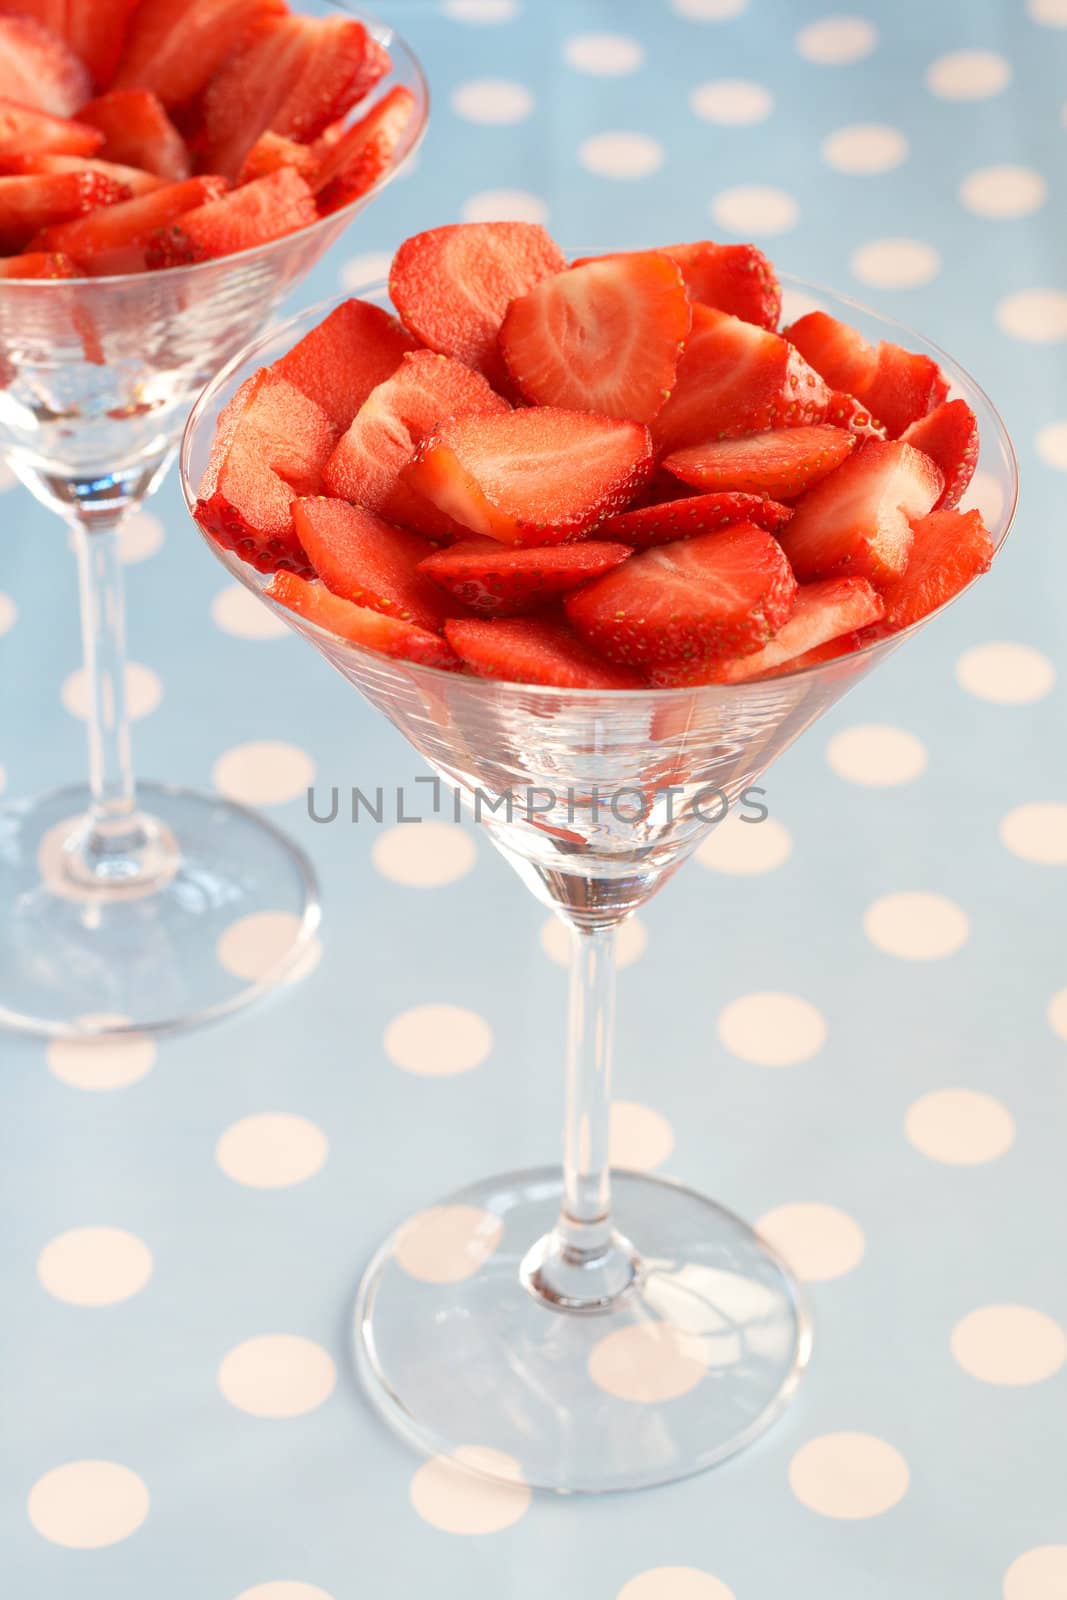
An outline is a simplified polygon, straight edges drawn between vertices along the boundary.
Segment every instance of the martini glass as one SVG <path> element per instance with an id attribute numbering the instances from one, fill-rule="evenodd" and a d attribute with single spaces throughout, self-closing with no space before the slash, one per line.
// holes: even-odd
<path id="1" fill-rule="evenodd" d="M 158 486 L 172 461 L 190 404 L 210 376 L 255 334 L 287 291 L 302 278 L 418 145 L 426 124 L 428 97 L 418 61 L 393 30 L 363 15 L 360 19 L 392 56 L 393 69 L 377 93 L 403 83 L 415 96 L 414 110 L 390 171 L 365 195 L 308 228 L 237 255 L 172 271 L 68 281 L 0 282 L 0 450 L 23 483 L 67 524 L 78 566 L 89 743 L 89 783 L 18 802 L 0 811 L 0 1025 L 56 1036 L 81 1037 L 105 1032 L 163 1030 L 217 1017 L 255 999 L 295 969 L 319 920 L 316 882 L 305 856 L 267 821 L 219 797 L 164 785 L 134 783 L 125 678 L 126 654 L 120 538 L 123 522 Z M 255 975 L 228 970 L 215 955 L 218 938 L 238 921 L 261 941 Z"/>
<path id="2" fill-rule="evenodd" d="M 410 664 L 361 649 L 275 605 L 274 609 L 397 726 L 445 783 L 458 789 L 525 884 L 570 930 L 572 947 L 562 1164 L 479 1180 L 402 1223 L 371 1260 L 358 1290 L 353 1325 L 354 1353 L 366 1390 L 389 1422 L 412 1443 L 488 1474 L 565 1492 L 633 1489 L 681 1478 L 721 1461 L 754 1440 L 784 1409 L 810 1356 L 811 1329 L 800 1293 L 786 1265 L 749 1225 L 702 1194 L 659 1176 L 609 1169 L 608 1147 L 617 929 L 675 873 L 716 821 L 798 736 L 922 624 L 834 660 L 757 682 L 665 691 L 575 691 L 484 680 Z M 982 467 L 1001 491 L 1003 509 L 990 531 L 999 548 L 1014 514 L 1018 479 L 1011 444 L 993 405 L 971 377 L 928 341 L 835 293 L 797 284 L 872 338 L 888 337 L 931 354 L 979 417 Z M 283 353 L 331 308 L 323 306 L 288 323 L 236 359 L 196 403 L 183 443 L 181 480 L 191 511 L 222 408 L 252 370 Z M 261 596 L 268 580 L 212 544 L 231 574 Z M 385 289 L 375 286 L 366 297 L 385 304 Z"/>

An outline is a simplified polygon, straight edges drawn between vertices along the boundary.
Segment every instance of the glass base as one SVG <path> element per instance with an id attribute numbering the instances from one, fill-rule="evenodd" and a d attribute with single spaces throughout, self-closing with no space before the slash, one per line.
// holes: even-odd
<path id="1" fill-rule="evenodd" d="M 535 1241 L 554 1226 L 561 1202 L 559 1170 L 546 1168 L 488 1179 L 409 1219 L 382 1245 L 360 1284 L 355 1311 L 354 1350 L 362 1382 L 381 1413 L 409 1442 L 427 1452 L 485 1463 L 483 1473 L 561 1492 L 614 1492 L 665 1483 L 708 1469 L 743 1448 L 766 1429 L 786 1406 L 811 1355 L 810 1327 L 797 1286 L 781 1260 L 745 1223 L 713 1202 L 671 1181 L 632 1172 L 613 1173 L 614 1221 L 640 1253 L 636 1279 L 607 1310 L 581 1314 L 552 1308 L 522 1283 L 521 1265 Z"/>
<path id="2" fill-rule="evenodd" d="M 88 791 L 78 786 L 0 808 L 0 1025 L 53 1037 L 85 1038 L 116 1032 L 156 1032 L 208 1021 L 248 1004 L 297 971 L 309 953 L 320 914 L 315 876 L 304 854 L 268 821 L 215 795 L 145 783 L 137 790 L 151 844 L 152 871 L 139 880 L 92 883 L 68 848 L 79 832 L 88 802 Z"/>

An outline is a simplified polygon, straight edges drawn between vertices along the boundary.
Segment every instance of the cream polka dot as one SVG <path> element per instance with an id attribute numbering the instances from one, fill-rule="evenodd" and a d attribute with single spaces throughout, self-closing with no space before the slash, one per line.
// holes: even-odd
<path id="1" fill-rule="evenodd" d="M 478 1067 L 488 1056 L 492 1047 L 492 1032 L 487 1022 L 475 1012 L 453 1005 L 420 1005 L 402 1013 L 387 1026 L 383 1039 L 384 1052 L 397 1067 L 416 1075 L 434 1077 L 458 1074 Z"/>
<path id="2" fill-rule="evenodd" d="M 575 70 L 595 76 L 615 76 L 626 75 L 639 69 L 644 59 L 643 46 L 635 39 L 626 35 L 607 33 L 598 33 L 575 36 L 565 42 L 563 54 L 567 64 Z"/>
<path id="3" fill-rule="evenodd" d="M 762 1066 L 776 1067 L 796 1065 L 811 1058 L 822 1048 L 828 1032 L 821 1013 L 805 999 L 788 993 L 757 992 L 739 998 L 727 1006 L 718 1017 L 718 1035 L 726 1049 L 743 1060 Z"/>
<path id="4" fill-rule="evenodd" d="M 0 494 L 6 493 L 18 484 L 19 480 L 17 476 L 6 462 L 0 460 Z"/>
<path id="5" fill-rule="evenodd" d="M 812 311 L 821 311 L 826 309 L 825 305 L 814 296 L 804 291 L 785 285 L 782 289 L 782 312 L 781 321 L 783 328 Z"/>
<path id="6" fill-rule="evenodd" d="M 670 0 L 671 8 L 680 16 L 693 22 L 716 22 L 732 20 L 743 13 L 747 8 L 748 0 Z"/>
<path id="7" fill-rule="evenodd" d="M 503 1233 L 503 1220 L 484 1209 L 456 1203 L 429 1208 L 410 1218 L 398 1232 L 393 1249 L 394 1258 L 410 1276 L 421 1281 L 436 1284 L 458 1283 L 475 1275 L 496 1250 Z"/>
<path id="8" fill-rule="evenodd" d="M 390 252 L 368 252 L 351 257 L 341 269 L 341 281 L 345 289 L 354 292 L 365 290 L 368 286 L 388 279 L 392 258 Z"/>
<path id="9" fill-rule="evenodd" d="M 143 1288 L 151 1276 L 153 1267 L 151 1251 L 139 1237 L 124 1230 L 108 1227 L 79 1227 L 58 1235 L 47 1244 L 37 1258 L 37 1274 L 42 1286 L 54 1297 L 69 1304 L 86 1307 L 104 1307 L 126 1300 Z"/>
<path id="10" fill-rule="evenodd" d="M 481 125 L 501 126 L 518 123 L 529 117 L 534 107 L 534 98 L 529 89 L 516 82 L 500 79 L 479 79 L 460 85 L 453 93 L 451 102 L 454 112 L 464 120 Z"/>
<path id="11" fill-rule="evenodd" d="M 336 1379 L 334 1361 L 322 1346 L 304 1337 L 288 1335 L 265 1335 L 248 1340 L 236 1346 L 225 1356 L 218 1370 L 217 1381 L 224 1398 L 237 1409 L 259 1417 L 281 1419 L 305 1414 L 323 1404 L 333 1391 Z"/>
<path id="12" fill-rule="evenodd" d="M 324 1590 L 312 1584 L 299 1581 L 283 1580 L 276 1580 L 257 1585 L 242 1592 L 235 1600 L 332 1600 L 331 1596 Z"/>
<path id="13" fill-rule="evenodd" d="M 258 741 L 235 746 L 217 760 L 213 769 L 213 782 L 216 789 L 229 799 L 240 803 L 261 805 L 285 803 L 305 794 L 315 777 L 315 765 L 309 756 L 296 746 L 281 741 Z"/>
<path id="14" fill-rule="evenodd" d="M 229 926 L 218 939 L 216 950 L 217 958 L 222 966 L 235 977 L 252 981 L 264 979 L 282 962 L 299 935 L 302 920 L 296 914 L 282 911 L 263 911 L 238 919 Z"/>
<path id="15" fill-rule="evenodd" d="M 1047 1017 L 1050 1027 L 1060 1038 L 1067 1040 L 1067 988 L 1057 991 L 1050 1001 L 1047 1010 Z"/>
<path id="16" fill-rule="evenodd" d="M 15 601 L 6 593 L 0 592 L 0 636 L 2 636 L 12 628 L 17 620 L 18 612 Z"/>
<path id="17" fill-rule="evenodd" d="M 629 1580 L 617 1593 L 615 1600 L 735 1600 L 734 1592 L 718 1579 L 697 1569 L 686 1567 L 659 1567 L 642 1573 Z"/>
<path id="18" fill-rule="evenodd" d="M 996 320 L 1001 330 L 1013 337 L 1029 343 L 1054 343 L 1067 338 L 1067 292 L 1051 289 L 1029 289 L 1010 294 L 999 301 L 996 308 Z"/>
<path id="19" fill-rule="evenodd" d="M 871 943 L 886 954 L 909 960 L 932 960 L 946 958 L 959 950 L 969 937 L 969 923 L 965 913 L 953 902 L 940 894 L 918 891 L 905 891 L 882 897 L 871 904 L 864 915 L 864 930 Z"/>
<path id="20" fill-rule="evenodd" d="M 31 1488 L 27 1503 L 29 1519 L 38 1534 L 51 1543 L 73 1549 L 98 1549 L 113 1545 L 131 1536 L 146 1521 L 151 1497 L 142 1479 L 129 1468 L 108 1460 L 89 1460 L 70 1461 L 45 1473 Z"/>
<path id="21" fill-rule="evenodd" d="M 156 673 L 146 666 L 130 660 L 126 666 L 126 697 L 128 713 L 131 719 L 137 720 L 151 714 L 159 705 L 163 695 L 163 686 Z M 79 667 L 65 679 L 61 692 L 62 702 L 68 713 L 83 720 L 87 719 L 89 707 L 88 683 L 84 667 Z"/>
<path id="22" fill-rule="evenodd" d="M 1007 60 L 998 54 L 986 50 L 964 49 L 944 55 L 931 63 L 926 75 L 927 86 L 933 94 L 949 100 L 966 101 L 988 98 L 1003 91 L 1011 79 L 1012 69 Z"/>
<path id="23" fill-rule="evenodd" d="M 987 526 L 994 529 L 999 522 L 1004 509 L 1004 491 L 998 478 L 990 472 L 979 470 L 973 476 L 962 506 L 967 509 L 974 507 L 980 511 Z"/>
<path id="24" fill-rule="evenodd" d="M 440 887 L 455 882 L 471 870 L 476 861 L 476 847 L 470 834 L 457 824 L 434 821 L 424 821 L 418 824 L 397 824 L 376 837 L 372 852 L 372 860 L 376 870 L 391 881 L 411 887 L 426 888 Z"/>
<path id="25" fill-rule="evenodd" d="M 733 813 L 713 828 L 695 852 L 695 858 L 702 866 L 728 875 L 749 876 L 773 871 L 788 859 L 792 850 L 792 837 L 783 824 L 770 817 L 758 822 L 745 821 L 737 813 Z"/>
<path id="26" fill-rule="evenodd" d="M 156 1045 L 150 1037 L 133 1033 L 127 1033 L 82 1040 L 53 1040 L 46 1046 L 46 1061 L 51 1074 L 69 1086 L 89 1091 L 107 1091 L 125 1087 L 144 1077 L 156 1062 Z M 78 1020 L 83 1023 L 118 1027 L 130 1020 L 114 1014 L 90 1014 Z"/>
<path id="27" fill-rule="evenodd" d="M 765 1214 L 757 1224 L 758 1231 L 786 1261 L 801 1280 L 807 1282 L 824 1282 L 843 1276 L 858 1265 L 865 1253 L 865 1236 L 859 1224 L 845 1212 L 833 1206 L 814 1202 L 802 1203 L 785 1204 Z"/>
<path id="28" fill-rule="evenodd" d="M 1058 1371 L 1067 1359 L 1067 1335 L 1051 1317 L 1031 1307 L 1018 1305 L 991 1305 L 973 1311 L 958 1322 L 952 1331 L 951 1348 L 955 1360 L 969 1375 L 981 1381 L 999 1386 L 1022 1387 L 1044 1381 Z"/>
<path id="29" fill-rule="evenodd" d="M 518 1523 L 531 1504 L 531 1490 L 522 1480 L 518 1462 L 501 1452 L 481 1447 L 469 1446 L 457 1449 L 451 1457 L 433 1457 L 419 1468 L 412 1479 L 409 1493 L 413 1509 L 422 1520 L 443 1532 L 472 1537 L 500 1532 Z"/>
<path id="30" fill-rule="evenodd" d="M 619 1328 L 597 1340 L 588 1357 L 588 1374 L 596 1386 L 617 1398 L 640 1404 L 658 1404 L 675 1399 L 691 1391 L 705 1375 L 708 1369 L 702 1339 L 697 1335 L 685 1333 L 666 1323 L 647 1322 Z"/>
<path id="31" fill-rule="evenodd" d="M 908 156 L 908 141 L 898 129 L 882 124 L 857 124 L 840 128 L 826 137 L 822 145 L 822 155 L 827 164 L 839 172 L 857 176 L 882 174 L 899 166 Z"/>
<path id="32" fill-rule="evenodd" d="M 519 221 L 544 225 L 548 219 L 548 206 L 542 198 L 527 191 L 518 189 L 499 189 L 483 191 L 471 196 L 461 207 L 461 216 L 465 222 Z"/>
<path id="33" fill-rule="evenodd" d="M 670 1155 L 674 1147 L 674 1132 L 666 1117 L 652 1108 L 635 1102 L 614 1100 L 610 1112 L 610 1161 L 612 1166 L 640 1171 L 651 1171 L 661 1165 Z"/>
<path id="34" fill-rule="evenodd" d="M 1067 0 L 1027 0 L 1027 14 L 1032 20 L 1041 25 L 1057 28 L 1067 28 Z"/>
<path id="35" fill-rule="evenodd" d="M 618 131 L 591 136 L 579 146 L 578 157 L 580 164 L 588 171 L 597 176 L 612 179 L 625 180 L 645 178 L 659 170 L 664 162 L 664 151 L 658 141 L 644 134 Z"/>
<path id="36" fill-rule="evenodd" d="M 1040 208 L 1047 198 L 1047 183 L 1043 176 L 1029 168 L 1007 164 L 998 164 L 972 172 L 960 185 L 960 197 L 965 207 L 980 216 L 993 219 L 1013 219 L 1029 215 Z"/>
<path id="37" fill-rule="evenodd" d="M 1037 452 L 1045 464 L 1062 471 L 1067 471 L 1067 420 L 1061 420 L 1046 425 L 1039 431 L 1036 440 Z"/>
<path id="38" fill-rule="evenodd" d="M 802 58 L 816 65 L 843 65 L 850 64 L 871 54 L 878 43 L 878 34 L 874 25 L 865 18 L 847 15 L 831 15 L 809 24 L 796 35 L 795 45 Z"/>
<path id="39" fill-rule="evenodd" d="M 141 510 L 127 515 L 120 528 L 119 535 L 121 560 L 126 564 L 135 564 L 150 558 L 162 548 L 165 538 L 164 526 L 160 519 L 147 511 Z"/>
<path id="40" fill-rule="evenodd" d="M 632 915 L 616 932 L 616 961 L 619 969 L 633 964 L 643 955 L 648 943 L 648 935 L 644 922 Z M 541 945 L 546 955 L 560 966 L 568 967 L 571 959 L 571 935 L 566 925 L 557 917 L 553 915 L 547 918 L 541 928 Z"/>
<path id="41" fill-rule="evenodd" d="M 273 640 L 287 637 L 290 631 L 285 622 L 258 598 L 241 584 L 231 584 L 214 595 L 211 605 L 212 620 L 221 631 L 236 638 L 256 641 Z"/>
<path id="42" fill-rule="evenodd" d="M 933 247 L 917 240 L 902 238 L 888 238 L 870 242 L 853 252 L 850 263 L 853 274 L 867 286 L 882 289 L 905 289 L 921 287 L 934 279 L 941 268 L 940 256 Z"/>
<path id="43" fill-rule="evenodd" d="M 799 207 L 792 196 L 775 187 L 756 185 L 743 185 L 722 190 L 713 200 L 711 206 L 712 217 L 723 228 L 734 233 L 755 237 L 780 234 L 794 227 L 799 219 Z"/>
<path id="44" fill-rule="evenodd" d="M 773 95 L 764 85 L 746 80 L 718 80 L 699 85 L 690 93 L 690 106 L 696 116 L 711 123 L 727 126 L 740 126 L 754 124 L 765 120 L 773 110 Z"/>
<path id="45" fill-rule="evenodd" d="M 966 650 L 956 664 L 956 678 L 962 687 L 983 700 L 1005 705 L 1019 705 L 1033 703 L 1049 693 L 1055 682 L 1055 669 L 1049 659 L 1032 647 L 1014 642 L 994 642 Z"/>
<path id="46" fill-rule="evenodd" d="M 904 1459 L 894 1447 L 879 1438 L 867 1434 L 842 1432 L 824 1435 L 811 1440 L 793 1455 L 789 1468 L 789 1482 L 794 1495 L 806 1507 L 820 1515 L 841 1520 L 858 1520 L 880 1515 L 899 1503 L 907 1491 L 910 1471 Z"/>
<path id="47" fill-rule="evenodd" d="M 1015 1122 L 1011 1113 L 995 1098 L 983 1092 L 960 1088 L 933 1091 L 914 1101 L 907 1111 L 905 1122 L 906 1137 L 913 1146 L 929 1158 L 949 1165 L 966 1166 L 983 1164 L 997 1159 L 1012 1146 L 1015 1136 Z"/>
<path id="48" fill-rule="evenodd" d="M 323 1131 L 314 1123 L 298 1115 L 286 1113 L 258 1113 L 229 1125 L 216 1144 L 215 1158 L 223 1172 L 234 1181 L 245 1186 L 262 1189 L 286 1188 L 305 1182 L 321 1170 L 327 1160 L 328 1140 Z"/>
<path id="49" fill-rule="evenodd" d="M 927 754 L 924 745 L 916 736 L 906 730 L 883 724 L 864 724 L 840 731 L 828 741 L 826 752 L 829 765 L 838 776 L 850 782 L 871 787 L 897 786 L 913 781 L 923 773 L 927 764 Z"/>
<path id="50" fill-rule="evenodd" d="M 1067 1593 L 1067 1544 L 1034 1547 L 1017 1558 L 1007 1570 L 1003 1583 L 1002 1600 L 1062 1600 Z"/>
<path id="51" fill-rule="evenodd" d="M 0 764 L 0 794 L 4 793 L 7 783 L 7 776 L 5 768 Z"/>
<path id="52" fill-rule="evenodd" d="M 1025 804 L 1008 813 L 1000 824 L 1000 836 L 1003 843 L 1012 853 L 1029 862 L 1047 865 L 1067 865 L 1067 804 L 1046 802 Z"/>
<path id="53" fill-rule="evenodd" d="M 519 13 L 518 0 L 443 0 L 443 8 L 446 15 L 452 20 L 472 24 L 498 24 L 513 20 Z"/>

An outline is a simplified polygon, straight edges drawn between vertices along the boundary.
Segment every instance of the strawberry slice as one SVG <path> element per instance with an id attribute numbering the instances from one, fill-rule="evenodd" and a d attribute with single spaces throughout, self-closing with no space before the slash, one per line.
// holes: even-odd
<path id="1" fill-rule="evenodd" d="M 128 200 L 69 223 L 46 228 L 34 243 L 35 248 L 66 253 L 94 275 L 137 270 L 145 264 L 143 242 L 177 217 L 224 191 L 225 180 L 214 177 L 198 177 L 160 188 L 151 193 Z"/>
<path id="2" fill-rule="evenodd" d="M 22 248 L 43 230 L 51 231 L 52 225 L 65 223 L 97 208 L 110 206 L 124 197 L 126 191 L 111 179 L 94 173 L 60 173 L 6 177 L 0 178 L 0 251 L 11 253 Z M 51 251 L 61 248 L 50 244 L 41 248 Z"/>
<path id="3" fill-rule="evenodd" d="M 758 651 L 789 617 L 795 604 L 797 582 L 778 542 L 764 530 L 745 523 L 640 553 L 619 569 L 584 586 L 567 597 L 563 606 L 577 633 L 610 660 L 627 665 L 664 665 L 700 668 L 717 659 Z"/>
<path id="4" fill-rule="evenodd" d="M 941 404 L 947 398 L 948 386 L 937 364 L 929 357 L 884 341 L 878 346 L 876 371 L 873 380 L 858 396 L 884 424 L 890 439 L 898 438 L 908 426 Z"/>
<path id="5" fill-rule="evenodd" d="M 511 377 L 527 400 L 537 405 L 584 411 L 639 422 L 649 422 L 662 408 L 675 383 L 681 351 L 690 329 L 692 312 L 679 269 L 666 255 L 651 251 L 590 262 L 547 278 L 510 304 L 499 333 L 499 346 Z"/>
<path id="6" fill-rule="evenodd" d="M 781 290 L 772 265 L 765 255 L 752 244 L 725 245 L 706 241 L 663 247 L 659 252 L 674 261 L 681 271 L 690 299 L 773 331 L 777 328 L 781 312 Z M 582 257 L 573 264 L 580 267 L 594 260 L 625 259 L 627 253 L 616 253 L 609 257 Z"/>
<path id="7" fill-rule="evenodd" d="M 320 405 L 341 429 L 347 430 L 356 414 L 373 389 L 395 373 L 404 355 L 418 348 L 399 322 L 379 306 L 360 299 L 347 299 L 272 366 L 271 370 L 282 376 Z"/>
<path id="8" fill-rule="evenodd" d="M 299 143 L 281 135 L 268 131 L 260 135 L 245 159 L 237 178 L 237 184 L 241 185 L 267 175 L 285 166 L 291 167 L 314 188 L 320 162 L 313 147 Z"/>
<path id="9" fill-rule="evenodd" d="M 506 402 L 496 395 L 483 378 L 459 362 L 422 350 L 404 354 L 394 374 L 371 390 L 330 459 L 324 475 L 328 492 L 362 505 L 389 519 L 434 537 L 451 531 L 450 521 L 399 477 L 409 461 L 417 444 L 445 418 L 509 410 Z"/>
<path id="10" fill-rule="evenodd" d="M 886 430 L 872 415 L 868 408 L 852 395 L 843 391 L 832 391 L 825 420 L 834 426 L 850 431 L 860 438 L 886 439 Z"/>
<path id="11" fill-rule="evenodd" d="M 877 360 L 877 352 L 855 329 L 822 311 L 814 311 L 801 317 L 784 330 L 784 335 L 833 389 L 860 396 L 874 379 Z"/>
<path id="12" fill-rule="evenodd" d="M 30 16 L 0 16 L 0 97 L 57 117 L 71 117 L 92 95 L 92 82 L 87 68 L 60 36 Z"/>
<path id="13" fill-rule="evenodd" d="M 626 545 L 590 541 L 574 544 L 533 548 L 509 548 L 490 538 L 470 538 L 427 556 L 419 569 L 465 606 L 483 615 L 514 615 L 537 608 L 547 600 L 621 564 L 632 553 Z"/>
<path id="14" fill-rule="evenodd" d="M 404 86 L 398 84 L 390 90 L 360 119 L 347 128 L 339 138 L 332 137 L 329 128 L 315 144 L 319 164 L 312 186 L 316 190 L 320 212 L 324 215 L 335 211 L 366 194 L 396 164 L 415 111 L 415 95 Z"/>
<path id="15" fill-rule="evenodd" d="M 855 435 L 830 426 L 820 425 L 786 429 L 696 446 L 667 455 L 662 465 L 683 481 L 709 491 L 740 491 L 786 499 L 794 498 L 840 465 L 857 444 Z"/>
<path id="16" fill-rule="evenodd" d="M 452 224 L 418 234 L 402 243 L 393 259 L 389 280 L 390 295 L 404 324 L 429 348 L 454 357 L 479 370 L 497 384 L 507 377 L 497 346 L 497 335 L 511 300 L 526 294 L 543 280 L 563 270 L 567 262 L 544 228 L 524 222 Z"/>
<path id="17" fill-rule="evenodd" d="M 910 557 L 902 575 L 884 588 L 885 616 L 875 635 L 897 631 L 919 620 L 947 602 L 990 566 L 994 553 L 993 543 L 978 511 L 939 510 L 914 522 Z"/>
<path id="18" fill-rule="evenodd" d="M 49 152 L 88 156 L 98 150 L 104 140 L 98 130 L 76 121 L 58 118 L 0 97 L 0 152 L 7 154 L 45 153 Z"/>
<path id="19" fill-rule="evenodd" d="M 578 536 L 626 504 L 651 471 L 653 460 L 648 430 L 637 423 L 544 407 L 449 420 L 421 444 L 402 476 L 405 481 L 463 527 L 510 545 L 540 545 L 560 543 Z"/>
<path id="20" fill-rule="evenodd" d="M 33 252 L 0 260 L 0 279 L 71 279 L 81 275 L 70 257 L 55 253 Z"/>
<path id="21" fill-rule="evenodd" d="M 185 144 L 157 96 L 147 89 L 113 90 L 81 107 L 78 119 L 99 129 L 105 138 L 100 154 L 107 160 L 139 168 L 171 181 L 179 181 L 190 176 L 191 165 Z"/>
<path id="22" fill-rule="evenodd" d="M 783 338 L 730 315 L 699 304 L 693 308 L 692 332 L 678 367 L 676 388 L 654 421 L 653 434 L 658 450 L 673 451 L 708 440 L 738 436 L 751 432 L 819 423 L 825 415 L 830 395 L 821 378 Z"/>
<path id="23" fill-rule="evenodd" d="M 478 676 L 514 682 L 573 689 L 604 690 L 643 688 L 643 680 L 636 672 L 605 661 L 560 623 L 543 619 L 499 618 L 490 620 L 474 619 L 450 619 L 445 625 L 446 638 L 470 670 Z"/>
<path id="24" fill-rule="evenodd" d="M 962 398 L 944 402 L 928 414 L 910 425 L 901 435 L 902 441 L 922 451 L 937 463 L 944 480 L 943 494 L 935 509 L 950 510 L 958 505 L 971 481 L 977 466 L 980 445 L 977 418 Z"/>
<path id="25" fill-rule="evenodd" d="M 213 259 L 256 247 L 296 231 L 318 219 L 315 204 L 308 184 L 291 168 L 285 167 L 230 192 L 224 193 L 193 210 L 182 214 L 173 237 L 174 255 L 166 264 Z M 165 264 L 156 260 L 152 265 Z"/>
<path id="26" fill-rule="evenodd" d="M 283 568 L 305 574 L 311 570 L 294 528 L 292 502 L 297 498 L 322 492 L 322 471 L 336 441 L 337 430 L 324 411 L 293 386 L 264 368 L 244 383 L 220 417 L 210 461 L 200 488 L 195 514 L 197 521 L 217 542 L 264 572 Z"/>
<path id="27" fill-rule="evenodd" d="M 943 483 L 940 471 L 931 459 L 909 445 L 899 442 L 870 441 L 862 445 L 844 464 L 806 493 L 779 537 L 801 582 L 846 571 L 880 585 L 900 576 L 907 564 L 912 541 L 911 520 L 925 516 L 940 498 Z"/>
<path id="28" fill-rule="evenodd" d="M 727 492 L 691 496 L 628 510 L 602 523 L 596 530 L 596 538 L 614 541 L 640 549 L 648 548 L 707 533 L 740 522 L 747 522 L 773 533 L 791 517 L 792 509 L 774 500 L 753 494 Z"/>
<path id="29" fill-rule="evenodd" d="M 132 17 L 138 7 L 138 0 L 64 0 L 65 21 L 61 31 L 72 51 L 87 65 L 94 83 L 101 89 L 110 85 L 122 53 Z M 54 0 L 45 1 L 55 8 Z"/>
<path id="30" fill-rule="evenodd" d="M 139 0 L 111 87 L 116 88 L 141 88 L 153 91 L 167 108 L 185 105 L 205 87 L 248 33 L 265 19 L 281 15 L 285 9 L 282 0 Z"/>
<path id="31" fill-rule="evenodd" d="M 405 659 L 420 665 L 456 671 L 459 663 L 454 652 L 440 636 L 401 619 L 353 603 L 335 595 L 320 582 L 307 580 L 289 571 L 278 571 L 266 592 L 269 597 L 310 623 L 341 639 L 388 656 Z"/>
<path id="32" fill-rule="evenodd" d="M 89 157 L 60 154 L 36 153 L 24 155 L 0 155 L 0 174 L 11 176 L 47 173 L 95 173 L 111 179 L 131 196 L 149 193 L 164 186 L 165 180 L 141 169 Z"/>
<path id="33" fill-rule="evenodd" d="M 388 523 L 371 512 L 336 499 L 321 497 L 295 500 L 292 509 L 295 532 L 316 573 L 332 592 L 348 600 L 439 633 L 449 609 L 431 580 L 418 570 L 420 562 L 432 553 L 432 546 L 417 534 Z"/>

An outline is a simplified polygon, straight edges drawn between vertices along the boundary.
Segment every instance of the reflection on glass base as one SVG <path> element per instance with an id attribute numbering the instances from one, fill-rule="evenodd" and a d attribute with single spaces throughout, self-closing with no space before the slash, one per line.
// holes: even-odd
<path id="1" fill-rule="evenodd" d="M 562 1189 L 557 1169 L 545 1168 L 488 1179 L 409 1219 L 382 1246 L 362 1279 L 355 1310 L 354 1345 L 360 1377 L 379 1411 L 412 1445 L 431 1453 L 485 1461 L 487 1472 L 560 1492 L 601 1492 L 653 1486 L 703 1471 L 742 1449 L 772 1423 L 789 1401 L 811 1354 L 810 1327 L 796 1285 L 782 1262 L 743 1221 L 706 1198 L 667 1180 L 626 1171 L 612 1175 L 616 1226 L 636 1244 L 641 1262 L 636 1280 L 611 1308 L 592 1316 L 551 1309 L 522 1286 L 519 1268 L 532 1243 L 554 1225 Z"/>
<path id="2" fill-rule="evenodd" d="M 0 1026 L 51 1036 L 80 1038 L 119 1031 L 155 1032 L 211 1020 L 245 1005 L 301 971 L 301 962 L 309 960 L 320 913 L 315 878 L 305 855 L 268 821 L 216 796 L 145 783 L 137 796 L 161 850 L 162 869 L 146 884 L 116 885 L 102 893 L 86 886 L 71 869 L 64 849 L 89 803 L 85 788 L 70 788 L 0 808 Z"/>

